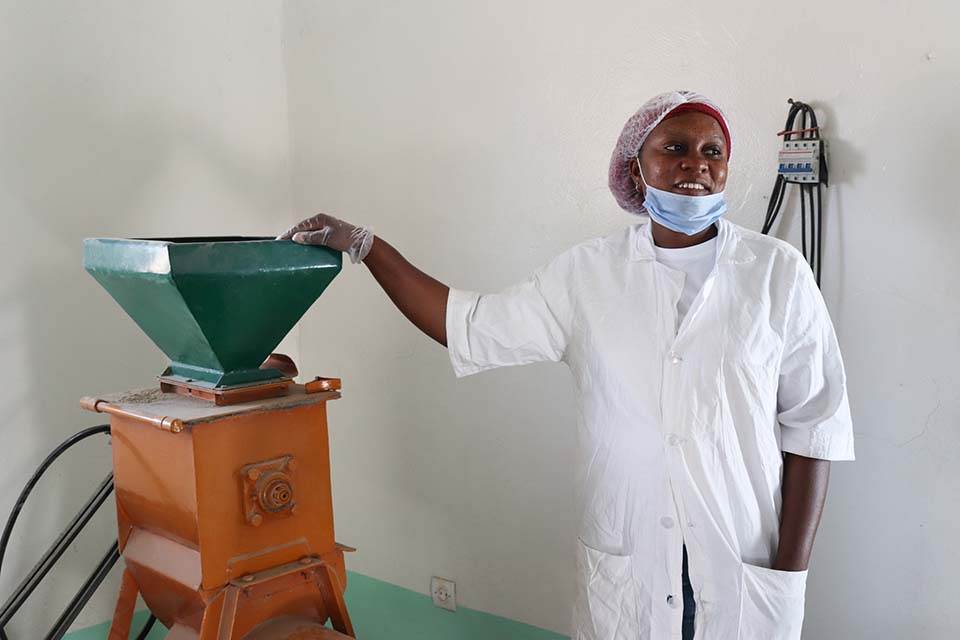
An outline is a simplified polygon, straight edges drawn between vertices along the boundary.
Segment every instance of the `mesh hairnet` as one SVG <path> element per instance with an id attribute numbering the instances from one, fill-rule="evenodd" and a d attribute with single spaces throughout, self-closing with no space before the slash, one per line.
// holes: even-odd
<path id="1" fill-rule="evenodd" d="M 703 95 L 690 91 L 674 91 L 657 95 L 642 106 L 626 123 L 621 133 L 612 156 L 609 171 L 609 187 L 619 205 L 626 211 L 636 214 L 647 214 L 643 204 L 644 196 L 637 191 L 631 172 L 631 164 L 651 131 L 669 114 L 682 105 L 701 104 L 716 112 L 720 119 L 720 124 L 728 138 L 728 155 L 729 153 L 729 126 L 726 117 L 717 105 Z"/>

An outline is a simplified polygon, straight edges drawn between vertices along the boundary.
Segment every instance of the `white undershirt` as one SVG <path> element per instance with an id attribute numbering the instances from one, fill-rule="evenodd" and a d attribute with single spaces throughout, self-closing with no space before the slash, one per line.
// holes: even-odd
<path id="1" fill-rule="evenodd" d="M 671 268 L 684 272 L 686 276 L 683 291 L 677 304 L 678 314 L 676 329 L 679 328 L 693 301 L 696 297 L 713 268 L 716 261 L 716 254 L 717 236 L 709 240 L 693 246 L 681 248 L 663 248 L 658 246 L 654 247 L 657 261 L 662 263 Z"/>

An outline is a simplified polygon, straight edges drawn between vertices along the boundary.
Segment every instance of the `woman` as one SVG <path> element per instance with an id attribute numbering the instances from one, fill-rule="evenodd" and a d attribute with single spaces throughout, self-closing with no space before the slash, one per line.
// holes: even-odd
<path id="1" fill-rule="evenodd" d="M 813 275 L 800 253 L 783 241 L 742 228 L 722 218 L 730 145 L 729 125 L 720 108 L 704 97 L 690 92 L 673 92 L 654 97 L 626 122 L 610 163 L 610 187 L 621 208 L 652 219 L 568 250 L 519 285 L 490 296 L 452 289 L 414 268 L 392 247 L 366 230 L 322 214 L 301 222 L 280 237 L 346 251 L 354 261 L 363 261 L 394 303 L 415 325 L 447 348 L 457 377 L 496 367 L 548 360 L 566 362 L 573 374 L 579 405 L 576 479 L 579 521 L 573 639 L 580 640 L 624 640 L 678 638 L 763 640 L 800 639 L 807 567 L 826 492 L 830 460 L 852 460 L 854 452 L 844 370 L 833 327 Z"/>

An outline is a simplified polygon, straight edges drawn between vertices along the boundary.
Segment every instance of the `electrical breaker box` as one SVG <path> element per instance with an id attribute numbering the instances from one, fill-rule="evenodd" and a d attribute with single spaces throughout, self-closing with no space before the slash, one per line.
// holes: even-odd
<path id="1" fill-rule="evenodd" d="M 784 145 L 779 154 L 779 163 L 778 174 L 783 175 L 787 182 L 816 184 L 820 182 L 820 176 L 821 158 L 823 150 L 823 141 L 819 139 L 797 139 L 784 141 Z"/>

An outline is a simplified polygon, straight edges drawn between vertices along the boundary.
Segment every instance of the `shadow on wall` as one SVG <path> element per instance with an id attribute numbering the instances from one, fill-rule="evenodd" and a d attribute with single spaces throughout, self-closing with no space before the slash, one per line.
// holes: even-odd
<path id="1" fill-rule="evenodd" d="M 7 85 L 19 88 L 0 117 L 0 205 L 6 218 L 2 250 L 6 267 L 0 274 L 0 350 L 8 373 L 0 397 L 5 412 L 7 445 L 0 454 L 6 487 L 0 513 L 5 520 L 17 492 L 48 451 L 79 428 L 107 421 L 79 410 L 77 402 L 82 395 L 153 384 L 166 359 L 82 268 L 82 238 L 89 236 L 177 235 L 242 231 L 281 206 L 286 224 L 286 162 L 250 156 L 196 117 L 150 105 L 125 111 L 108 92 L 81 84 L 54 87 L 31 84 L 27 66 Z M 40 484 L 17 525 L 3 570 L 0 601 L 10 592 L 110 468 L 110 453 L 103 440 L 93 439 L 68 452 Z M 10 637 L 32 637 L 35 631 L 48 628 L 115 536 L 114 518 L 100 514 L 10 627 Z M 106 583 L 91 606 L 104 618 L 117 592 L 114 584 Z M 244 201 L 243 211 L 209 211 L 216 203 Z M 198 209 L 183 204 L 200 202 Z M 112 513 L 109 503 L 102 512 Z"/>

